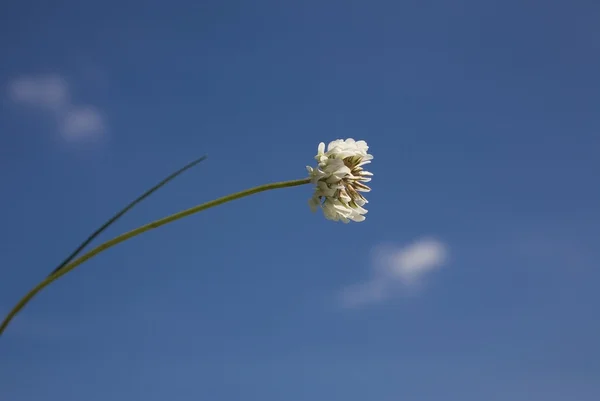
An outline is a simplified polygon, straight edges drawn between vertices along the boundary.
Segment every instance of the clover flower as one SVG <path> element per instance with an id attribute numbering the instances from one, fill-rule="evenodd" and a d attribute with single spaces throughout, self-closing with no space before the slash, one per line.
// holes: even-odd
<path id="1" fill-rule="evenodd" d="M 318 151 L 315 157 L 318 163 L 317 168 L 307 167 L 311 181 L 315 186 L 314 194 L 309 201 L 309 205 L 314 213 L 320 207 L 328 220 L 347 222 L 352 221 L 358 222 L 366 220 L 364 215 L 368 212 L 363 206 L 368 202 L 361 192 L 369 192 L 370 188 L 365 183 L 370 181 L 373 174 L 367 171 L 363 170 L 363 166 L 371 162 L 373 156 L 367 153 L 369 147 L 365 141 L 356 141 L 351 138 L 344 140 L 340 139 L 330 142 L 325 152 L 325 145 L 322 141 L 318 147 Z"/>

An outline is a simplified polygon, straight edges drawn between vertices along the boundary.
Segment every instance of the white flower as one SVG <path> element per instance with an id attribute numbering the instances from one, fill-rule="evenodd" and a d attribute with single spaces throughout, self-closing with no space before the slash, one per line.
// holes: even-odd
<path id="1" fill-rule="evenodd" d="M 309 204 L 314 213 L 319 206 L 327 219 L 347 223 L 351 220 L 357 222 L 363 221 L 367 212 L 363 207 L 368 202 L 361 193 L 371 191 L 364 183 L 371 180 L 372 173 L 363 170 L 362 166 L 371 162 L 373 156 L 367 153 L 368 147 L 365 141 L 356 141 L 351 138 L 344 140 L 340 139 L 330 142 L 325 152 L 325 143 L 320 143 L 315 158 L 319 165 L 315 168 L 307 166 L 311 181 L 315 186 L 313 197 L 309 200 Z"/>

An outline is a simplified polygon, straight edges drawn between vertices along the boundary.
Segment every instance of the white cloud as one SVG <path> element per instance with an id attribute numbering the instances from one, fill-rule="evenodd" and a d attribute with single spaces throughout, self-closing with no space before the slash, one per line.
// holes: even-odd
<path id="1" fill-rule="evenodd" d="M 404 290 L 414 290 L 418 288 L 425 276 L 432 271 L 440 267 L 446 262 L 448 255 L 447 246 L 438 240 L 425 238 L 403 247 L 387 245 L 377 247 L 373 253 L 371 278 L 364 282 L 345 288 L 341 293 L 340 298 L 343 305 L 349 307 L 353 307 L 381 302 Z"/>
<path id="2" fill-rule="evenodd" d="M 89 106 L 84 106 L 86 107 L 73 108 L 67 111 L 64 116 L 60 128 L 63 135 L 69 138 L 75 138 L 83 136 L 100 135 L 104 133 L 105 129 L 104 120 L 100 112 L 96 108 Z"/>
<path id="3" fill-rule="evenodd" d="M 37 76 L 23 76 L 11 81 L 8 86 L 8 96 L 15 103 L 47 111 L 53 114 L 58 123 L 58 128 L 63 137 L 68 140 L 73 140 L 102 135 L 106 130 L 106 124 L 102 112 L 95 107 L 86 105 L 74 104 L 71 100 L 69 85 L 64 78 L 58 75 L 41 75 Z"/>
<path id="4" fill-rule="evenodd" d="M 392 262 L 389 267 L 394 275 L 406 283 L 412 283 L 416 281 L 428 272 L 442 265 L 446 258 L 446 249 L 445 245 L 438 241 L 431 239 L 426 239 L 414 243 L 411 245 L 399 250 L 392 255 Z"/>
<path id="5" fill-rule="evenodd" d="M 60 111 L 68 105 L 69 101 L 69 89 L 67 83 L 62 77 L 55 75 L 42 75 L 44 76 L 26 77 L 21 77 L 16 79 L 9 83 L 8 89 L 9 95 L 12 101 L 55 111 Z"/>

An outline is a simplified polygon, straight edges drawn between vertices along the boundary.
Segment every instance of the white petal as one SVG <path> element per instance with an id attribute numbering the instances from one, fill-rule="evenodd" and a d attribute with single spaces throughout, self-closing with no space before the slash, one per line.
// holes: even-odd
<path id="1" fill-rule="evenodd" d="M 343 144 L 343 140 L 339 139 L 332 141 L 328 144 L 327 150 L 328 152 L 340 145 L 342 142 Z"/>
<path id="2" fill-rule="evenodd" d="M 350 219 L 356 222 L 361 222 L 365 220 L 366 218 L 363 216 L 359 214 L 358 214 L 350 217 Z"/>
<path id="3" fill-rule="evenodd" d="M 339 197 L 342 202 L 347 203 L 351 202 L 352 200 L 352 198 L 348 195 L 346 191 L 341 191 Z"/>
<path id="4" fill-rule="evenodd" d="M 324 142 L 320 142 L 318 146 L 318 154 L 320 155 L 324 153 L 325 151 L 325 144 Z"/>
<path id="5" fill-rule="evenodd" d="M 359 206 L 363 206 L 367 203 L 368 203 L 366 199 L 358 198 L 353 201 Z"/>
<path id="6" fill-rule="evenodd" d="M 363 214 L 367 214 L 368 212 L 367 210 L 358 205 L 357 205 L 354 207 L 353 208 L 356 213 Z"/>
<path id="7" fill-rule="evenodd" d="M 324 216 L 328 219 L 332 220 L 337 221 L 339 215 L 331 205 L 330 203 L 326 201 L 323 205 L 323 210 Z"/>
<path id="8" fill-rule="evenodd" d="M 327 197 L 331 197 L 335 194 L 336 190 L 336 188 L 332 188 L 322 181 L 319 181 L 317 185 L 318 190 L 323 196 Z"/>
<path id="9" fill-rule="evenodd" d="M 337 200 L 333 200 L 331 203 L 332 207 L 341 215 L 346 216 L 350 215 L 353 213 L 351 208 L 345 204 Z"/>

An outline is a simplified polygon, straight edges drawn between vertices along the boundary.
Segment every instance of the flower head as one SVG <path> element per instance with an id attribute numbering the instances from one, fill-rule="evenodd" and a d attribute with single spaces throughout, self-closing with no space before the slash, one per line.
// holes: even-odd
<path id="1" fill-rule="evenodd" d="M 369 192 L 370 188 L 363 183 L 371 181 L 372 173 L 363 170 L 363 166 L 371 162 L 373 156 L 367 153 L 368 147 L 365 141 L 356 141 L 351 138 L 344 140 L 340 139 L 330 142 L 325 152 L 325 143 L 320 143 L 315 158 L 319 165 L 315 168 L 307 166 L 311 181 L 315 186 L 315 191 L 309 203 L 314 213 L 319 206 L 323 210 L 325 217 L 331 220 L 347 223 L 351 220 L 357 222 L 363 221 L 367 212 L 363 207 L 368 202 L 360 192 Z"/>

